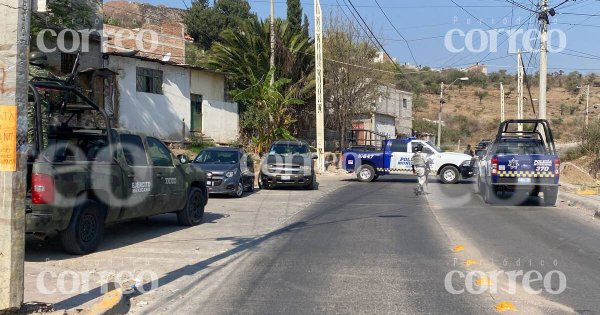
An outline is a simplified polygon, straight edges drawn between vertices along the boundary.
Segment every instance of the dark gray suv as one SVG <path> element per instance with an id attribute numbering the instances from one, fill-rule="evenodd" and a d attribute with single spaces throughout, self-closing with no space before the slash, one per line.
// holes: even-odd
<path id="1" fill-rule="evenodd" d="M 259 178 L 259 184 L 261 188 L 267 189 L 279 186 L 297 186 L 312 190 L 317 188 L 316 178 L 313 161 L 317 157 L 311 153 L 307 143 L 300 141 L 285 141 L 277 141 L 272 144 L 267 155 L 263 157 Z"/>
<path id="2" fill-rule="evenodd" d="M 229 194 L 238 197 L 242 197 L 245 191 L 250 192 L 254 190 L 254 167 L 253 160 L 245 153 L 243 149 L 228 147 L 211 147 L 201 151 L 191 164 L 206 172 L 208 192 L 214 194 Z"/>

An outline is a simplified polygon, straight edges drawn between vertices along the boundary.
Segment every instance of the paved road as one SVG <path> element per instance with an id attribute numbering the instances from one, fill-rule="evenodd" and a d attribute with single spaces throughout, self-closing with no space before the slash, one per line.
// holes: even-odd
<path id="1" fill-rule="evenodd" d="M 157 297 L 156 303 L 141 311 L 146 313 L 209 314 L 349 314 L 475 314 L 496 313 L 495 307 L 515 308 L 519 313 L 528 314 L 567 313 L 600 314 L 600 225 L 568 208 L 549 208 L 539 206 L 539 199 L 530 199 L 520 206 L 486 206 L 475 193 L 473 184 L 443 185 L 435 183 L 430 185 L 431 194 L 426 197 L 417 197 L 412 194 L 413 181 L 390 177 L 371 184 L 351 182 L 321 199 L 290 220 L 289 225 L 253 241 L 235 261 L 214 272 L 211 276 L 192 281 L 179 288 L 176 295 Z M 543 289 L 539 294 L 528 293 L 521 276 L 516 278 L 514 290 L 505 275 L 487 279 L 491 285 L 482 294 L 450 294 L 444 282 L 450 271 L 452 289 L 487 288 L 471 284 L 482 277 L 476 277 L 467 281 L 459 276 L 475 271 L 480 275 L 489 272 L 534 271 L 543 277 L 552 274 L 545 286 L 543 280 L 531 283 L 531 290 Z M 565 274 L 565 290 L 558 295 L 551 292 L 562 291 L 559 273 Z"/>

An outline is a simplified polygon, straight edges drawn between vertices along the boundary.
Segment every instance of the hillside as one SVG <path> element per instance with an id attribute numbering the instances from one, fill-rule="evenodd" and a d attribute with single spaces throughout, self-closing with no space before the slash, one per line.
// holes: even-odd
<path id="1" fill-rule="evenodd" d="M 500 93 L 498 85 L 491 84 L 486 88 L 479 88 L 472 86 L 457 87 L 453 86 L 445 92 L 444 116 L 443 120 L 448 128 L 443 128 L 442 143 L 446 145 L 455 145 L 459 137 L 463 146 L 466 143 L 476 144 L 480 139 L 493 137 L 500 119 Z M 563 88 L 553 87 L 548 91 L 547 100 L 548 98 L 547 116 L 551 123 L 555 137 L 560 142 L 574 142 L 583 123 L 585 115 L 585 93 L 572 94 Z M 415 109 L 415 129 L 422 129 L 437 130 L 434 124 L 422 121 L 424 119 L 437 120 L 439 105 L 439 95 L 422 93 L 423 105 Z M 511 93 L 505 97 L 505 115 L 506 119 L 517 117 L 517 92 L 505 84 L 505 93 Z M 594 104 L 600 104 L 600 88 L 590 88 L 590 124 L 599 119 L 600 108 L 594 110 Z M 524 106 L 524 118 L 535 118 L 530 101 L 526 98 Z M 479 98 L 475 95 L 476 91 L 485 91 L 489 94 L 480 103 Z M 533 99 L 537 99 L 538 92 L 537 87 L 531 90 Z M 526 89 L 525 96 L 529 97 Z M 537 101 L 535 101 L 536 107 L 537 112 Z"/>
<path id="2" fill-rule="evenodd" d="M 119 1 L 109 1 L 104 3 L 103 7 L 105 23 L 126 28 L 138 28 L 145 24 L 161 25 L 163 21 L 182 23 L 184 10 L 180 9 L 167 7 L 163 5 L 156 6 L 149 4 L 136 2 L 132 2 L 117 0 Z"/>

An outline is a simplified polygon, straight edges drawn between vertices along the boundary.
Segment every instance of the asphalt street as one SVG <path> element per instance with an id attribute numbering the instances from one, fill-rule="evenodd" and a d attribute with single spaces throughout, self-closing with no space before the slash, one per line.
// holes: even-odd
<path id="1" fill-rule="evenodd" d="M 169 298 L 142 312 L 148 313 L 213 314 L 483 314 L 506 310 L 526 314 L 600 314 L 600 225 L 566 207 L 541 207 L 538 198 L 527 199 L 522 205 L 486 205 L 476 193 L 472 182 L 454 185 L 429 184 L 430 195 L 417 197 L 413 194 L 414 180 L 400 177 L 387 177 L 373 183 L 351 182 L 320 199 L 288 221 L 287 225 L 254 242 L 238 259 L 210 277 L 181 288 L 177 299 Z M 510 278 L 502 274 L 496 279 L 485 276 L 494 272 L 507 272 L 537 272 L 545 279 L 524 284 L 523 277 L 514 277 L 515 289 L 511 288 Z M 451 294 L 445 280 L 450 278 L 450 290 L 465 290 L 461 293 Z M 469 272 L 482 276 L 464 279 Z M 565 282 L 562 289 L 559 273 L 564 274 Z M 469 287 L 483 290 L 471 294 Z M 486 278 L 489 285 L 481 284 L 481 278 Z"/>

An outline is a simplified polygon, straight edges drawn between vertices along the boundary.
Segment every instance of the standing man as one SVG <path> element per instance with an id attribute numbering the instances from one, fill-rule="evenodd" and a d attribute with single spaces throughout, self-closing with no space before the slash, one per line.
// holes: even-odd
<path id="1" fill-rule="evenodd" d="M 469 156 L 474 157 L 475 153 L 472 149 L 471 145 L 469 144 L 468 144 L 465 151 L 464 150 L 464 154 L 471 155 Z"/>
<path id="2" fill-rule="evenodd" d="M 421 151 L 423 151 L 423 144 L 418 144 L 414 149 L 414 153 L 412 157 L 412 166 L 413 174 L 417 175 L 418 179 L 418 184 L 415 190 L 415 194 L 417 195 L 426 194 L 424 186 L 426 182 L 427 178 L 427 170 L 428 166 L 427 155 Z"/>

